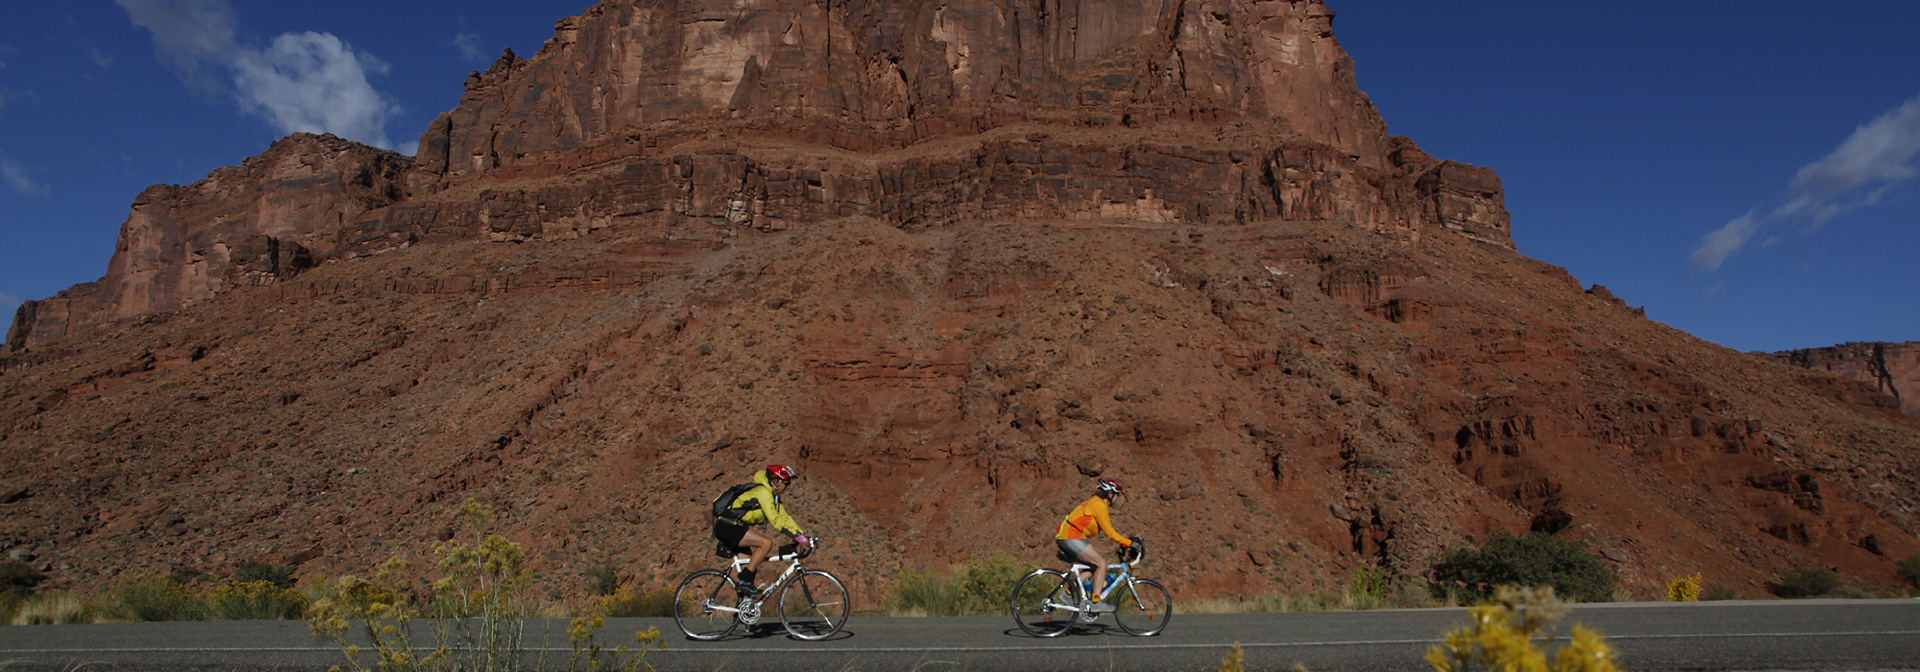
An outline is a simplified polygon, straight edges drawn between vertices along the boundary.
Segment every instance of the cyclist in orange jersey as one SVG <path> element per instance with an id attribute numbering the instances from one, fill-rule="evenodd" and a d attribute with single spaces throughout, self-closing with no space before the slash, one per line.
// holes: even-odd
<path id="1" fill-rule="evenodd" d="M 1114 528 L 1110 519 L 1109 510 L 1113 499 L 1125 491 L 1118 479 L 1102 478 L 1097 483 L 1094 495 L 1074 509 L 1059 526 L 1056 533 L 1056 543 L 1063 553 L 1093 567 L 1093 610 L 1097 612 L 1110 612 L 1115 610 L 1111 605 L 1100 602 L 1098 597 L 1105 589 L 1107 560 L 1093 548 L 1089 538 L 1098 533 L 1103 533 L 1125 549 L 1134 547 L 1138 541 L 1121 534 Z"/>

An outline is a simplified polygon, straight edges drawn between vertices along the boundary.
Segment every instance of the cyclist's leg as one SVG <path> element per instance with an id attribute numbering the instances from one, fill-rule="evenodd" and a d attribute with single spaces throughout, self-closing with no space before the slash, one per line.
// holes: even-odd
<path id="1" fill-rule="evenodd" d="M 748 529 L 741 537 L 740 545 L 750 550 L 750 560 L 743 570 L 741 581 L 754 581 L 757 577 L 756 572 L 769 555 L 774 546 L 772 539 L 756 530 Z"/>
<path id="2" fill-rule="evenodd" d="M 1083 563 L 1092 566 L 1094 575 L 1092 599 L 1098 600 L 1101 593 L 1105 590 L 1107 562 L 1098 551 L 1090 545 L 1078 554 L 1077 558 Z"/>

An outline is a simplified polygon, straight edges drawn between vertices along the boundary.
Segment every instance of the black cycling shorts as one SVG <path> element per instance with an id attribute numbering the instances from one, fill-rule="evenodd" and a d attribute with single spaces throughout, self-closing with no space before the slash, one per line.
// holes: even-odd
<path id="1" fill-rule="evenodd" d="M 740 548 L 743 537 L 749 527 L 724 521 L 716 521 L 713 530 L 714 537 L 722 543 L 735 548 Z"/>

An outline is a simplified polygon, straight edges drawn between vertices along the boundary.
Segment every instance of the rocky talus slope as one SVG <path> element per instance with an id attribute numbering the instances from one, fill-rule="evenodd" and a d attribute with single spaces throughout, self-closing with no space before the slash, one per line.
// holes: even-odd
<path id="1" fill-rule="evenodd" d="M 247 558 L 297 565 L 304 577 L 358 571 L 451 534 L 455 508 L 468 497 L 497 503 L 509 535 L 528 544 L 556 595 L 582 592 L 586 568 L 613 561 L 631 584 L 657 587 L 710 562 L 706 500 L 771 460 L 801 469 L 792 504 L 866 607 L 875 605 L 898 573 L 1001 551 L 1046 562 L 1052 526 L 1100 474 L 1134 487 L 1116 522 L 1158 548 L 1151 571 L 1183 597 L 1334 588 L 1363 563 L 1415 577 L 1439 554 L 1499 531 L 1536 529 L 1591 542 L 1642 598 L 1695 571 L 1751 596 L 1789 567 L 1829 565 L 1862 587 L 1894 587 L 1894 560 L 1917 552 L 1920 424 L 1867 384 L 1732 352 L 1651 321 L 1608 293 L 1514 251 L 1499 181 L 1491 170 L 1433 158 L 1385 130 L 1331 32 L 1332 13 L 1318 1 L 845 3 L 750 2 L 724 11 L 679 3 L 608 0 L 560 23 L 543 50 L 470 76 L 461 105 L 432 124 L 412 159 L 323 136 L 294 136 L 193 186 L 150 188 L 135 203 L 106 278 L 21 307 L 0 360 L 0 544 L 49 568 L 60 585 L 95 589 L 131 572 L 224 568 Z"/>

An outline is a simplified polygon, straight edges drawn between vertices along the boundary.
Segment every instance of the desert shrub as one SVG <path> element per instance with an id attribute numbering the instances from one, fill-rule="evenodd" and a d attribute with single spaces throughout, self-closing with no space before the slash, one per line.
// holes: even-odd
<path id="1" fill-rule="evenodd" d="M 89 623 L 93 621 L 96 609 L 79 598 L 69 593 L 59 592 L 32 596 L 23 599 L 16 614 L 8 621 L 17 625 L 52 625 Z"/>
<path id="2" fill-rule="evenodd" d="M 34 590 L 46 577 L 27 563 L 15 561 L 0 562 L 0 594 L 12 596 L 23 599 L 33 594 Z"/>
<path id="3" fill-rule="evenodd" d="M 1666 600 L 1678 602 L 1685 601 L 1699 601 L 1701 593 L 1702 574 L 1697 573 L 1693 575 L 1677 577 L 1669 581 L 1666 588 Z"/>
<path id="4" fill-rule="evenodd" d="M 1575 624 L 1567 643 L 1553 653 L 1551 667 L 1546 652 L 1534 642 L 1541 632 L 1565 615 L 1567 608 L 1555 597 L 1552 588 L 1505 588 L 1496 591 L 1492 601 L 1469 609 L 1469 623 L 1446 632 L 1443 643 L 1429 650 L 1425 659 L 1438 672 L 1468 672 L 1477 669 L 1490 671 L 1534 670 L 1562 672 L 1618 672 L 1613 650 L 1598 631 Z"/>
<path id="5" fill-rule="evenodd" d="M 1715 601 L 1734 600 L 1739 599 L 1739 593 L 1733 588 L 1724 584 L 1714 583 L 1707 584 L 1699 598 L 1704 601 Z"/>
<path id="6" fill-rule="evenodd" d="M 1897 563 L 1898 573 L 1909 581 L 1920 587 L 1920 554 L 1913 554 L 1901 560 Z"/>
<path id="7" fill-rule="evenodd" d="M 1245 662 L 1246 658 L 1244 648 L 1237 641 L 1218 665 L 1218 672 L 1245 672 Z"/>
<path id="8" fill-rule="evenodd" d="M 964 566 L 964 573 L 961 579 L 962 594 L 967 602 L 967 611 L 974 614 L 989 615 L 1004 613 L 1008 608 L 1009 600 L 1015 584 L 1032 568 L 1004 553 L 997 553 L 984 557 L 975 557 Z"/>
<path id="9" fill-rule="evenodd" d="M 889 613 L 900 615 L 954 616 L 959 615 L 996 615 L 1005 612 L 1014 586 L 1031 568 L 1006 554 L 998 553 L 988 556 L 977 556 L 941 575 L 929 572 L 907 571 L 900 575 L 888 600 Z"/>
<path id="10" fill-rule="evenodd" d="M 207 615 L 206 603 L 193 594 L 180 582 L 172 577 L 139 576 L 120 583 L 110 594 L 106 608 L 111 617 L 137 621 L 175 621 L 204 620 Z"/>
<path id="11" fill-rule="evenodd" d="M 306 612 L 313 634 L 334 641 L 347 659 L 350 672 L 397 672 L 459 670 L 463 672 L 511 672 L 520 666 L 524 643 L 524 621 L 533 611 L 526 596 L 535 576 L 520 545 L 490 531 L 492 507 L 469 499 L 460 511 L 468 520 L 472 540 L 446 540 L 433 546 L 442 577 L 427 584 L 424 594 L 409 590 L 414 572 L 410 563 L 396 556 L 382 565 L 372 581 L 346 576 L 320 591 Z M 646 667 L 638 656 L 660 640 L 657 629 L 636 633 L 639 650 L 609 649 L 592 638 L 605 621 L 598 601 L 570 624 L 569 639 L 574 651 L 569 670 L 632 670 Z M 415 646 L 411 621 L 432 615 L 432 647 Z M 372 667 L 359 661 L 362 640 L 376 659 Z M 356 618 L 362 631 L 353 634 Z"/>
<path id="12" fill-rule="evenodd" d="M 280 567 L 257 561 L 247 561 L 237 566 L 233 572 L 232 583 L 239 584 L 265 582 L 279 588 L 292 588 L 295 582 L 289 567 Z"/>
<path id="13" fill-rule="evenodd" d="M 1358 603 L 1377 603 L 1387 596 L 1390 586 L 1387 574 L 1384 569 L 1361 565 L 1355 567 L 1348 583 L 1347 596 Z"/>
<path id="14" fill-rule="evenodd" d="M 186 566 L 176 566 L 166 578 L 184 586 L 210 579 L 207 574 L 194 567 Z"/>
<path id="15" fill-rule="evenodd" d="M 622 618 L 629 617 L 669 617 L 673 615 L 674 588 L 659 588 L 645 593 L 623 592 L 601 598 L 597 605 L 599 611 L 610 617 Z"/>
<path id="16" fill-rule="evenodd" d="M 269 581 L 262 580 L 223 585 L 208 591 L 203 597 L 209 614 L 217 620 L 281 620 L 302 618 L 308 603 L 306 596 L 294 589 L 277 585 Z"/>
<path id="17" fill-rule="evenodd" d="M 587 575 L 589 582 L 591 594 L 598 596 L 612 596 L 617 593 L 619 586 L 619 581 L 616 569 L 611 563 L 603 563 L 588 570 Z"/>
<path id="18" fill-rule="evenodd" d="M 1491 597 L 1499 586 L 1535 587 L 1547 586 L 1569 599 L 1582 602 L 1606 602 L 1613 594 L 1618 579 L 1600 556 L 1587 551 L 1581 543 L 1534 532 L 1518 536 L 1498 530 L 1478 549 L 1464 548 L 1449 553 L 1433 566 L 1433 575 L 1438 591 L 1461 594 L 1473 600 Z"/>
<path id="19" fill-rule="evenodd" d="M 12 623 L 26 602 L 27 598 L 7 593 L 0 593 L 0 623 Z"/>
<path id="20" fill-rule="evenodd" d="M 604 610 L 614 600 L 608 596 L 590 602 L 586 610 L 569 622 L 568 637 L 570 652 L 568 672 L 600 672 L 605 671 L 638 672 L 643 669 L 652 672 L 654 668 L 644 662 L 645 655 L 653 648 L 664 647 L 658 627 L 652 627 L 635 633 L 636 648 L 620 645 L 616 646 L 598 641 L 597 633 L 605 624 L 604 620 L 609 614 Z M 671 602 L 670 590 L 666 601 Z"/>
<path id="21" fill-rule="evenodd" d="M 1788 571 L 1778 582 L 1769 585 L 1770 590 L 1779 597 L 1793 599 L 1822 597 L 1831 595 L 1842 588 L 1842 582 L 1837 572 L 1824 568 L 1798 567 Z"/>

